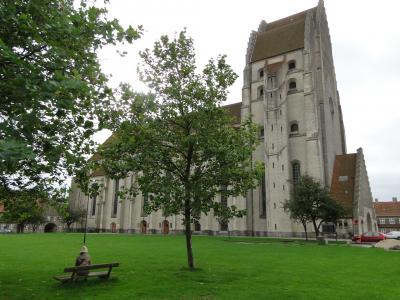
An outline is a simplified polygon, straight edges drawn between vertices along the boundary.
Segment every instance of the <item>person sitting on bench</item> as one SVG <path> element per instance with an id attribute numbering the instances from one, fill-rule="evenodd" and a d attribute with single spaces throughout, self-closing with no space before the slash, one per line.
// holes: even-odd
<path id="1" fill-rule="evenodd" d="M 91 265 L 91 258 L 89 254 L 88 253 L 88 249 L 86 246 L 82 246 L 80 252 L 79 256 L 77 257 L 75 262 L 75 266 L 87 266 Z M 88 270 L 84 271 L 81 271 L 77 272 L 77 274 L 83 276 L 87 276 L 89 272 Z"/>

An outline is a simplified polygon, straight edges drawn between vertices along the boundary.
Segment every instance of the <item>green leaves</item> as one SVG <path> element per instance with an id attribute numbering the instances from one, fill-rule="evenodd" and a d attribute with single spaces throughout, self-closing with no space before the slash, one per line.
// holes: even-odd
<path id="1" fill-rule="evenodd" d="M 102 73 L 96 51 L 106 45 L 124 42 L 131 43 L 141 35 L 142 27 L 124 29 L 117 20 L 108 20 L 106 8 L 96 3 L 84 0 L 75 8 L 74 2 L 69 0 L 53 1 L 17 1 L 1 1 L 0 6 L 0 183 L 6 189 L 47 184 L 52 185 L 51 181 L 63 181 L 67 175 L 71 175 L 76 167 L 93 151 L 93 144 L 90 140 L 91 135 L 101 128 L 107 117 L 105 106 L 113 99 L 112 91 L 107 85 L 107 76 Z"/>
<path id="2" fill-rule="evenodd" d="M 306 222 L 312 222 L 317 236 L 318 236 L 320 225 L 324 222 L 335 222 L 339 219 L 345 217 L 345 210 L 336 201 L 332 199 L 327 188 L 321 186 L 320 182 L 307 175 L 305 175 L 300 177 L 299 183 L 295 184 L 291 190 L 290 199 L 285 202 L 284 209 L 290 213 L 290 217 L 294 220 L 301 223 L 305 226 Z"/>

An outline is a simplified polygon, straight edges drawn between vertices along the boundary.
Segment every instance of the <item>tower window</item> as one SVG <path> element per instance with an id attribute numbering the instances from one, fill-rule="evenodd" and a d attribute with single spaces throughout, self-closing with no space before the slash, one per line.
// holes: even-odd
<path id="1" fill-rule="evenodd" d="M 332 98 L 330 96 L 329 101 L 329 105 L 332 118 L 334 114 L 334 106 Z"/>
<path id="2" fill-rule="evenodd" d="M 293 162 L 292 165 L 292 180 L 294 184 L 297 184 L 299 182 L 300 178 L 300 163 L 298 162 Z"/>
<path id="3" fill-rule="evenodd" d="M 263 86 L 259 86 L 261 87 L 258 87 L 258 97 L 261 98 L 262 98 L 264 94 L 264 90 Z"/>
<path id="4" fill-rule="evenodd" d="M 260 138 L 263 138 L 264 136 L 264 128 L 261 128 L 260 131 Z"/>
<path id="5" fill-rule="evenodd" d="M 290 126 L 290 132 L 294 133 L 292 132 L 298 132 L 299 126 L 298 128 L 298 123 L 294 122 L 296 123 L 292 123 Z"/>
<path id="6" fill-rule="evenodd" d="M 289 62 L 288 65 L 288 70 L 291 71 L 295 69 L 296 67 L 296 62 L 293 60 Z"/>
<path id="7" fill-rule="evenodd" d="M 262 80 L 264 76 L 264 70 L 262 69 L 261 68 L 258 72 L 259 79 Z"/>
<path id="8" fill-rule="evenodd" d="M 296 82 L 293 78 L 289 83 L 289 91 L 296 90 L 297 86 Z"/>

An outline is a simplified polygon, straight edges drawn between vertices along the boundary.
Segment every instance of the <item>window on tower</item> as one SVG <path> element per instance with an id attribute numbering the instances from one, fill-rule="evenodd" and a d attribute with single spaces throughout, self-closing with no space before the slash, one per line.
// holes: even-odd
<path id="1" fill-rule="evenodd" d="M 258 87 L 258 89 L 257 94 L 258 98 L 263 98 L 264 94 L 264 90 L 263 86 L 262 86 Z"/>
<path id="2" fill-rule="evenodd" d="M 292 178 L 293 184 L 297 184 L 299 182 L 300 178 L 300 163 L 297 161 L 296 161 L 292 163 Z"/>
<path id="3" fill-rule="evenodd" d="M 290 127 L 290 132 L 293 133 L 297 133 L 299 129 L 298 124 L 299 123 L 295 122 L 291 124 Z"/>
<path id="4" fill-rule="evenodd" d="M 261 81 L 264 77 L 264 70 L 262 69 L 261 68 L 258 72 L 258 76 Z"/>
<path id="5" fill-rule="evenodd" d="M 296 64 L 295 60 L 291 60 L 290 62 L 289 60 L 288 66 L 288 70 L 291 71 L 295 69 L 296 69 Z"/>
<path id="6" fill-rule="evenodd" d="M 297 87 L 296 81 L 295 79 L 291 79 L 289 82 L 288 90 L 291 91 L 295 91 Z"/>

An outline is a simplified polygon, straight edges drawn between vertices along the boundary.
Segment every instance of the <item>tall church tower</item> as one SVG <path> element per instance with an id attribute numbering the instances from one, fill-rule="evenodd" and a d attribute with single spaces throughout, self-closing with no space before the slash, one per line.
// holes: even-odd
<path id="1" fill-rule="evenodd" d="M 318 6 L 291 16 L 269 23 L 262 21 L 257 31 L 251 32 L 246 55 L 246 66 L 244 70 L 244 79 L 241 114 L 242 119 L 251 118 L 253 122 L 260 125 L 260 137 L 262 141 L 252 157 L 253 161 L 265 161 L 265 177 L 260 187 L 249 192 L 246 202 L 247 208 L 247 234 L 266 235 L 283 235 L 303 234 L 298 224 L 293 223 L 283 209 L 283 204 L 289 197 L 291 186 L 298 180 L 300 175 L 307 174 L 320 180 L 322 184 L 330 186 L 335 156 L 346 153 L 345 134 L 339 96 L 336 82 L 329 31 L 323 1 L 319 1 Z"/>

